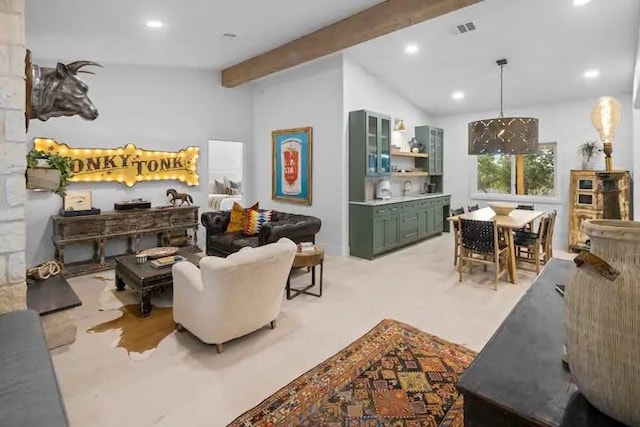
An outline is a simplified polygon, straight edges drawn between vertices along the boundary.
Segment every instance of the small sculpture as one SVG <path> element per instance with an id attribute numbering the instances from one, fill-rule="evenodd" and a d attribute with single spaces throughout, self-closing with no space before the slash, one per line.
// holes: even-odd
<path id="1" fill-rule="evenodd" d="M 78 77 L 78 73 L 95 74 L 92 72 L 81 69 L 87 66 L 94 66 L 103 67 L 99 63 L 88 61 L 76 61 L 68 64 L 57 63 L 56 67 L 43 67 L 31 63 L 31 56 L 28 50 L 25 63 L 26 79 L 26 120 L 37 119 L 45 121 L 52 117 L 80 115 L 84 120 L 95 120 L 98 116 L 98 111 L 87 95 L 88 85 Z"/>
<path id="2" fill-rule="evenodd" d="M 425 148 L 422 143 L 418 142 L 416 138 L 414 136 L 409 142 L 410 151 L 414 153 L 420 153 L 424 152 L 424 148 Z"/>
<path id="3" fill-rule="evenodd" d="M 189 194 L 185 193 L 179 193 L 174 189 L 169 189 L 166 191 L 166 195 L 171 197 L 170 203 L 174 206 L 176 205 L 176 200 L 181 200 L 181 204 L 177 206 L 181 206 L 186 202 L 188 206 L 189 205 L 193 204 L 193 200 L 192 198 Z"/>

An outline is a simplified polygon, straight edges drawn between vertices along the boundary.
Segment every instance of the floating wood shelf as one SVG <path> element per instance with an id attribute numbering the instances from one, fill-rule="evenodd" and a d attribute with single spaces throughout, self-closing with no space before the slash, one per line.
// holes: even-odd
<path id="1" fill-rule="evenodd" d="M 410 152 L 392 151 L 391 156 L 407 157 L 422 158 L 428 158 L 428 154 L 426 153 L 414 153 Z"/>
<path id="2" fill-rule="evenodd" d="M 403 177 L 416 177 L 429 176 L 429 172 L 424 172 L 416 171 L 414 172 L 394 172 L 393 171 L 392 176 Z"/>

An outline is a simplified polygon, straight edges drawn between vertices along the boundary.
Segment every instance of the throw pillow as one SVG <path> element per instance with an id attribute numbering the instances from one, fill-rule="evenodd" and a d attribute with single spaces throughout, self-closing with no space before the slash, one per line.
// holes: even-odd
<path id="1" fill-rule="evenodd" d="M 214 188 L 215 186 L 214 194 L 226 194 L 224 181 L 216 179 L 214 182 Z"/>
<path id="2" fill-rule="evenodd" d="M 248 236 L 252 236 L 257 235 L 260 231 L 261 227 L 266 223 L 271 221 L 272 214 L 272 210 L 259 210 L 261 211 L 253 210 L 247 210 L 247 218 L 246 225 L 244 230 L 244 234 Z"/>
<path id="3" fill-rule="evenodd" d="M 233 207 L 231 211 L 230 217 L 230 221 L 228 226 L 226 232 L 242 232 L 245 227 L 247 218 L 246 211 L 238 202 L 234 202 Z M 259 204 L 256 203 L 247 210 L 253 211 L 257 211 L 259 208 Z"/>
<path id="4" fill-rule="evenodd" d="M 240 181 L 229 180 L 229 187 L 231 188 L 232 192 L 232 194 L 242 194 L 242 182 Z"/>

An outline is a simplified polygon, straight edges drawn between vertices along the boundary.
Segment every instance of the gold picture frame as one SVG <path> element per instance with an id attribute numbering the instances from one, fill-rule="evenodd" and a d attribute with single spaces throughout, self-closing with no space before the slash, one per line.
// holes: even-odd
<path id="1" fill-rule="evenodd" d="M 312 149 L 313 145 L 312 127 L 297 128 L 272 131 L 272 199 L 280 201 L 306 205 L 312 205 Z"/>
<path id="2" fill-rule="evenodd" d="M 90 210 L 93 208 L 92 203 L 92 195 L 90 190 L 68 190 L 64 197 L 63 205 L 65 211 L 75 211 Z"/>

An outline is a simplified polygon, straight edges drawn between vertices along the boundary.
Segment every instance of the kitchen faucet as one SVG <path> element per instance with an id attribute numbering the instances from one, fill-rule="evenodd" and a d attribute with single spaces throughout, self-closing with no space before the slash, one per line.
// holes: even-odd
<path id="1" fill-rule="evenodd" d="M 406 193 L 410 191 L 411 189 L 412 183 L 410 180 L 406 180 L 403 184 L 403 196 L 406 196 Z"/>

